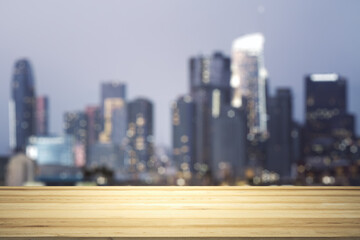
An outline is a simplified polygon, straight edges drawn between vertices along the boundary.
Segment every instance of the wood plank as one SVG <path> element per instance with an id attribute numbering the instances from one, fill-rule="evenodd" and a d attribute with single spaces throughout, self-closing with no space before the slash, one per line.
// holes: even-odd
<path id="1" fill-rule="evenodd" d="M 176 238 L 243 238 L 247 239 L 262 238 L 317 238 L 360 239 L 360 187 L 289 187 L 284 187 L 0 187 L 0 238 L 22 239 L 35 238 L 45 239 L 58 237 L 101 239 L 112 238 L 138 238 L 145 237 L 149 239 L 158 237 L 171 239 Z"/>

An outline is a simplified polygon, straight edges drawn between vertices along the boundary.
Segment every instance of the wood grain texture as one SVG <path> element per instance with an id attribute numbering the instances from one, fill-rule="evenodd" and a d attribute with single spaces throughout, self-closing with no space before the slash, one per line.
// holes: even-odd
<path id="1" fill-rule="evenodd" d="M 155 238 L 159 237 L 176 238 L 180 237 L 195 238 L 266 238 L 275 239 L 280 237 L 303 238 L 326 238 L 331 237 L 341 239 L 345 238 L 360 239 L 360 188 L 353 187 L 169 187 L 9 187 L 1 187 L 0 192 L 0 239 L 12 237 L 24 239 L 39 237 L 46 239 L 50 237 L 59 238 L 65 237 L 106 238 L 119 238 L 140 237 Z"/>

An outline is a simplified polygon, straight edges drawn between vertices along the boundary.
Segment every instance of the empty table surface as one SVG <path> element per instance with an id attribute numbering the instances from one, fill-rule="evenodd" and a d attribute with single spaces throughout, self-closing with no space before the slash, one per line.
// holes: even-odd
<path id="1" fill-rule="evenodd" d="M 14 237 L 28 239 L 27 237 L 60 238 L 64 237 L 113 238 L 145 237 L 150 238 L 164 237 L 171 238 L 177 237 L 200 238 L 269 238 L 290 237 L 295 238 L 310 237 L 315 238 L 336 237 L 340 239 L 347 238 L 360 239 L 360 188 L 354 187 L 0 187 L 0 238 Z"/>

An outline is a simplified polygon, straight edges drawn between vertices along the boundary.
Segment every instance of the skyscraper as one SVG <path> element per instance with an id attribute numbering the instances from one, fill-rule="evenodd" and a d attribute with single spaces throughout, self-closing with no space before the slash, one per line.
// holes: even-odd
<path id="1" fill-rule="evenodd" d="M 100 134 L 99 138 L 100 142 L 105 143 L 109 143 L 120 144 L 124 141 L 126 136 L 127 120 L 126 104 L 123 98 L 106 98 L 104 104 L 104 119 L 103 117 L 104 126 L 103 130 Z"/>
<path id="2" fill-rule="evenodd" d="M 172 122 L 173 134 L 172 138 L 173 148 L 173 154 L 175 163 L 179 169 L 183 172 L 193 172 L 194 168 L 195 160 L 195 106 L 192 97 L 189 95 L 185 95 L 178 98 L 172 105 Z"/>
<path id="3" fill-rule="evenodd" d="M 282 88 L 276 90 L 276 95 L 269 99 L 269 134 L 268 149 L 267 154 L 266 169 L 277 173 L 282 177 L 290 177 L 290 172 L 293 161 L 292 146 L 292 136 L 291 136 L 293 127 L 292 116 L 292 97 L 291 90 L 286 88 Z"/>
<path id="4" fill-rule="evenodd" d="M 304 138 L 304 156 L 308 168 L 321 170 L 322 171 L 342 162 L 347 161 L 348 165 L 351 158 L 349 154 L 350 146 L 355 139 L 354 128 L 354 117 L 347 112 L 347 88 L 346 79 L 337 74 L 313 74 L 306 76 L 305 81 L 306 95 L 305 100 L 306 120 Z"/>
<path id="5" fill-rule="evenodd" d="M 102 129 L 103 131 L 100 135 L 100 142 L 107 143 L 111 142 L 115 144 L 122 144 L 126 137 L 127 121 L 126 90 L 126 86 L 124 83 L 116 82 L 110 82 L 101 84 L 101 105 Z"/>
<path id="6" fill-rule="evenodd" d="M 353 117 L 347 113 L 347 98 L 346 79 L 336 74 L 313 74 L 306 76 L 305 80 L 306 96 L 306 140 L 307 138 L 306 152 L 310 152 L 315 149 L 309 145 L 315 144 L 316 141 L 337 137 L 341 138 L 352 137 L 354 134 Z M 317 148 L 317 153 L 322 152 L 320 148 Z M 339 131 L 334 131 L 334 129 L 339 129 Z M 344 121 L 344 119 L 348 119 L 348 121 Z M 331 143 L 329 143 L 330 148 Z"/>
<path id="7" fill-rule="evenodd" d="M 87 145 L 90 146 L 98 141 L 99 135 L 102 127 L 101 126 L 101 117 L 100 108 L 97 106 L 88 106 L 87 108 L 86 106 L 85 112 L 87 120 Z"/>
<path id="8" fill-rule="evenodd" d="M 87 131 L 87 119 L 86 114 L 82 111 L 75 111 L 73 112 L 66 112 L 64 115 L 64 131 L 66 134 L 74 136 L 75 140 L 80 143 L 86 145 L 87 141 L 86 135 Z"/>
<path id="9" fill-rule="evenodd" d="M 345 115 L 347 112 L 347 97 L 346 80 L 342 77 L 336 74 L 313 74 L 306 77 L 305 81 L 306 97 L 306 126 L 311 132 L 319 134 L 329 134 L 331 129 L 331 121 L 338 116 Z"/>
<path id="10" fill-rule="evenodd" d="M 113 81 L 115 82 L 105 82 L 101 84 L 101 113 L 102 117 L 104 117 L 105 105 L 105 100 L 109 98 L 120 98 L 124 100 L 126 100 L 126 87 L 125 83 L 117 82 Z"/>
<path id="11" fill-rule="evenodd" d="M 9 113 L 10 119 L 9 118 L 10 126 L 10 147 L 13 149 L 18 148 L 25 149 L 28 142 L 29 137 L 36 134 L 36 104 L 35 83 L 32 72 L 31 66 L 29 61 L 25 59 L 21 59 L 16 62 L 15 65 L 12 82 L 11 83 L 11 97 L 9 105 L 10 115 Z"/>
<path id="12" fill-rule="evenodd" d="M 105 82 L 101 84 L 101 91 L 102 107 L 104 104 L 104 100 L 107 98 L 121 98 L 126 99 L 126 84 L 121 82 L 117 82 L 113 81 L 115 82 Z"/>
<path id="13" fill-rule="evenodd" d="M 155 161 L 154 157 L 153 134 L 153 105 L 151 101 L 147 99 L 142 98 L 138 98 L 128 103 L 128 128 L 127 132 L 129 152 L 128 153 L 129 158 L 128 163 L 129 170 L 132 171 L 141 172 L 154 167 Z"/>
<path id="14" fill-rule="evenodd" d="M 247 156 L 246 141 L 247 128 L 246 123 L 246 116 L 244 108 L 235 108 L 229 105 L 227 105 L 222 107 L 217 117 L 213 118 L 212 125 L 213 138 L 211 140 L 211 154 L 212 158 L 211 165 L 212 177 L 215 183 L 219 183 L 223 182 L 232 183 L 237 179 L 243 179 L 244 177 Z"/>
<path id="15" fill-rule="evenodd" d="M 194 57 L 190 59 L 190 93 L 195 105 L 195 112 L 194 116 L 195 122 L 195 146 L 196 162 L 195 166 L 196 170 L 202 174 L 207 174 L 211 172 L 210 167 L 212 164 L 212 155 L 211 151 L 212 146 L 213 130 L 212 119 L 218 117 L 224 106 L 229 105 L 230 97 L 230 59 L 218 52 L 208 57 L 200 56 Z"/>
<path id="16" fill-rule="evenodd" d="M 49 100 L 47 96 L 41 96 L 36 98 L 36 126 L 37 136 L 45 136 L 49 134 L 48 127 L 49 129 Z"/>
<path id="17" fill-rule="evenodd" d="M 199 90 L 203 90 L 207 88 L 219 88 L 224 91 L 230 91 L 229 87 L 230 81 L 230 59 L 226 56 L 225 56 L 220 52 L 216 52 L 211 56 L 204 56 L 200 55 L 190 59 L 190 91 L 192 95 L 196 94 Z"/>
<path id="18" fill-rule="evenodd" d="M 232 58 L 231 69 L 232 73 L 231 78 L 231 85 L 233 90 L 231 103 L 233 107 L 239 107 L 243 105 L 243 99 L 246 99 L 247 122 L 249 131 L 248 136 L 249 140 L 264 140 L 267 136 L 267 125 L 266 86 L 267 72 L 264 66 L 263 52 L 264 38 L 261 33 L 256 33 L 243 36 L 234 41 L 232 47 Z"/>
<path id="19" fill-rule="evenodd" d="M 79 167 L 81 167 L 85 165 L 87 156 L 86 156 L 88 144 L 87 146 L 87 117 L 84 111 L 77 111 L 75 112 L 68 112 L 64 114 L 64 132 L 68 135 L 70 135 L 74 137 L 75 141 L 75 149 L 74 147 L 75 155 L 75 165 Z"/>

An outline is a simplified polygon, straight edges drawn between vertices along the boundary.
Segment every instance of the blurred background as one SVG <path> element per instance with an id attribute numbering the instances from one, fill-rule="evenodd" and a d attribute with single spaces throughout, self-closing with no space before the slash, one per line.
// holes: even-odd
<path id="1" fill-rule="evenodd" d="M 292 0 L 236 0 L 199 0 L 195 1 L 165 0 L 104 0 L 47 1 L 41 0 L 0 0 L 0 185 L 18 186 L 23 185 L 234 185 L 360 185 L 360 140 L 359 136 L 360 92 L 359 46 L 360 2 L 355 0 Z"/>

